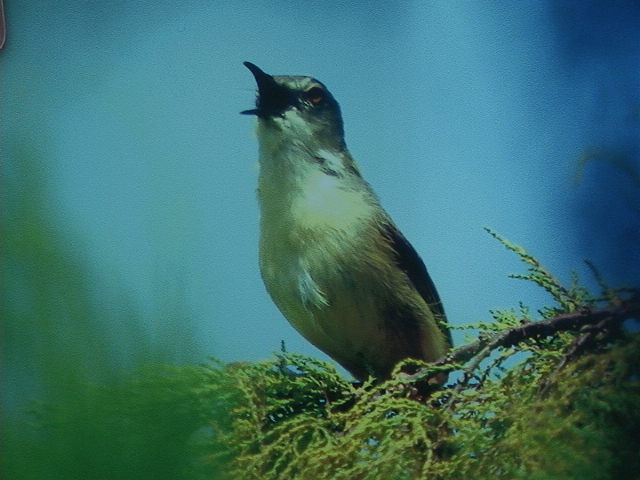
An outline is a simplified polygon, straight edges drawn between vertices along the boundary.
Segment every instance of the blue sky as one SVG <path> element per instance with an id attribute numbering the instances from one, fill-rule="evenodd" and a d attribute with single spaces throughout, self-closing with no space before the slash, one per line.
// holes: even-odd
<path id="1" fill-rule="evenodd" d="M 566 283 L 573 269 L 590 282 L 583 258 L 594 260 L 611 284 L 638 284 L 640 277 L 640 189 L 623 165 L 639 167 L 640 109 L 640 8 L 636 2 L 609 1 L 451 2 L 403 2 L 275 1 L 213 2 L 205 0 L 106 2 L 28 0 L 7 3 L 8 41 L 2 55 L 2 140 L 6 165 L 15 160 L 10 146 L 15 139 L 26 139 L 45 155 L 51 214 L 98 280 L 125 290 L 146 314 L 149 336 L 157 335 L 158 292 L 177 291 L 194 320 L 200 352 L 229 361 L 255 361 L 269 356 L 284 340 L 288 349 L 325 358 L 289 326 L 266 295 L 257 267 L 258 212 L 255 197 L 257 149 L 252 118 L 238 114 L 254 102 L 254 80 L 241 63 L 249 60 L 271 74 L 312 75 L 325 83 L 342 106 L 348 146 L 389 213 L 422 256 L 440 292 L 452 324 L 462 324 L 489 318 L 489 309 L 516 307 L 520 300 L 536 308 L 549 302 L 544 292 L 506 275 L 524 272 L 517 259 L 482 230 L 485 225 L 527 248 Z M 581 183 L 574 182 L 580 158 L 586 158 Z"/>

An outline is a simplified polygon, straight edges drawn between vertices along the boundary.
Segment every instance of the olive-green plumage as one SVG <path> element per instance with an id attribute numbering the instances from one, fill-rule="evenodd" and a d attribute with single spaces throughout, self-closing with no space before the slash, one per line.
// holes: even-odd
<path id="1" fill-rule="evenodd" d="M 452 345 L 449 331 L 440 324 L 445 321 L 445 314 L 437 292 L 421 259 L 381 206 L 371 187 L 363 179 L 345 144 L 342 120 L 338 104 L 323 84 L 310 77 L 294 76 L 271 76 L 247 62 L 258 83 L 257 108 L 243 112 L 258 116 L 257 134 L 260 146 L 258 196 L 260 207 L 260 269 L 268 292 L 287 320 L 309 341 L 332 357 L 360 380 L 372 375 L 379 378 L 387 377 L 397 362 L 409 358 L 433 361 L 445 355 Z"/>

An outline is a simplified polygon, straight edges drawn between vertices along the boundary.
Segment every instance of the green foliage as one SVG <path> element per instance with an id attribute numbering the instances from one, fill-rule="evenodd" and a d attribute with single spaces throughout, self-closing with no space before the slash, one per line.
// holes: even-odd
<path id="1" fill-rule="evenodd" d="M 530 479 L 589 479 L 632 478 L 640 467 L 637 432 L 640 425 L 640 340 L 635 336 L 581 356 L 556 375 L 552 388 L 541 389 L 562 355 L 567 338 L 527 343 L 528 359 L 510 368 L 501 368 L 498 358 L 477 369 L 462 389 L 451 386 L 423 399 L 403 377 L 377 384 L 354 385 L 344 380 L 330 365 L 300 355 L 280 354 L 276 359 L 256 364 L 222 365 L 216 362 L 194 367 L 156 367 L 136 371 L 114 386 L 84 385 L 77 403 L 39 406 L 35 431 L 47 441 L 33 442 L 32 459 L 48 468 L 37 475 L 9 476 L 5 478 L 85 478 L 90 472 L 91 478 L 298 479 L 417 479 L 421 478 Z M 499 359 L 511 352 L 500 352 Z"/>
<path id="2" fill-rule="evenodd" d="M 66 386 L 71 395 L 63 401 L 39 403 L 32 408 L 33 424 L 18 432 L 13 430 L 13 439 L 5 445 L 4 472 L 5 478 L 28 479 L 87 479 L 107 480 L 136 478 L 171 479 L 179 478 L 185 463 L 190 457 L 186 452 L 188 440 L 204 421 L 205 413 L 195 393 L 206 378 L 198 367 L 143 367 L 122 379 L 119 384 L 106 386 L 84 382 Z"/>
<path id="3" fill-rule="evenodd" d="M 278 478 L 331 479 L 506 478 L 585 479 L 618 478 L 618 473 L 638 471 L 640 463 L 636 453 L 640 443 L 635 433 L 640 425 L 640 394 L 637 374 L 640 370 L 639 339 L 631 338 L 583 356 L 555 377 L 554 387 L 541 394 L 545 380 L 553 371 L 567 343 L 566 338 L 537 344 L 531 341 L 526 347 L 530 354 L 526 360 L 508 369 L 500 369 L 500 363 L 510 352 L 503 352 L 489 366 L 477 369 L 472 380 L 459 390 L 454 387 L 440 391 L 426 400 L 418 398 L 414 387 L 400 378 L 357 388 L 341 379 L 331 367 L 299 356 L 282 355 L 277 361 L 237 368 L 228 374 L 235 378 L 228 386 L 236 390 L 238 404 L 227 412 L 212 416 L 212 431 L 225 433 L 211 438 L 211 452 L 231 452 L 218 467 L 224 470 L 224 478 L 263 479 Z M 294 376 L 281 369 L 282 362 L 295 366 L 305 376 Z M 219 425 L 217 419 L 227 419 L 224 426 Z"/>
<path id="4" fill-rule="evenodd" d="M 589 294 L 585 288 L 580 286 L 576 275 L 574 274 L 570 287 L 566 288 L 558 282 L 558 280 L 535 258 L 523 248 L 508 241 L 492 230 L 486 227 L 486 231 L 500 242 L 509 250 L 517 254 L 522 262 L 529 266 L 527 274 L 513 274 L 509 277 L 530 281 L 542 288 L 550 294 L 556 304 L 542 313 L 544 317 L 554 316 L 561 313 L 572 312 L 587 306 L 593 306 L 594 300 Z"/>
<path id="5" fill-rule="evenodd" d="M 60 479 L 177 478 L 176 473 L 189 457 L 182 448 L 185 441 L 204 421 L 189 404 L 196 388 L 203 383 L 200 369 L 152 366 L 196 357 L 190 322 L 180 301 L 173 301 L 167 327 L 173 335 L 159 335 L 160 341 L 150 342 L 143 326 L 144 319 L 129 296 L 124 294 L 119 286 L 98 278 L 83 247 L 54 220 L 54 204 L 44 182 L 46 164 L 29 141 L 2 141 L 7 160 L 2 163 L 3 200 L 2 204 L 1 323 L 2 406 L 0 410 L 2 434 L 0 461 L 3 479 Z M 123 366 L 141 366 L 135 373 L 123 378 Z M 176 299 L 164 288 L 161 297 Z M 163 319 L 156 318 L 154 323 L 163 325 Z M 34 404 L 29 402 L 30 397 L 40 399 Z"/>

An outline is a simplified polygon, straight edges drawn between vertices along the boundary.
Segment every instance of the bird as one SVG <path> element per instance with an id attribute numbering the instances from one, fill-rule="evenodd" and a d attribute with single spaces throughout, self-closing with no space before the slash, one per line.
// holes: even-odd
<path id="1" fill-rule="evenodd" d="M 389 378 L 396 364 L 406 358 L 432 362 L 446 355 L 453 345 L 441 299 L 423 261 L 383 208 L 372 188 L 365 180 L 346 146 L 343 121 L 339 104 L 323 83 L 309 76 L 271 76 L 249 61 L 244 63 L 257 82 L 255 108 L 240 113 L 257 117 L 256 131 L 259 147 L 259 169 L 257 193 L 260 215 L 259 256 L 260 273 L 268 293 L 282 314 L 301 335 L 341 365 L 357 380 Z"/>

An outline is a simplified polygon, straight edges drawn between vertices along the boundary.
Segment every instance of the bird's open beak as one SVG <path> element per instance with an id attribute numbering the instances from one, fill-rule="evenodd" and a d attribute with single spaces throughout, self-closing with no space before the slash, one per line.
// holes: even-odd
<path id="1" fill-rule="evenodd" d="M 266 118 L 279 115 L 296 100 L 291 90 L 284 86 L 277 83 L 273 76 L 266 73 L 254 64 L 249 62 L 244 62 L 244 64 L 252 73 L 256 81 L 258 89 L 258 96 L 256 102 L 256 108 L 239 112 L 242 114 L 251 115 L 255 115 L 261 118 Z"/>

